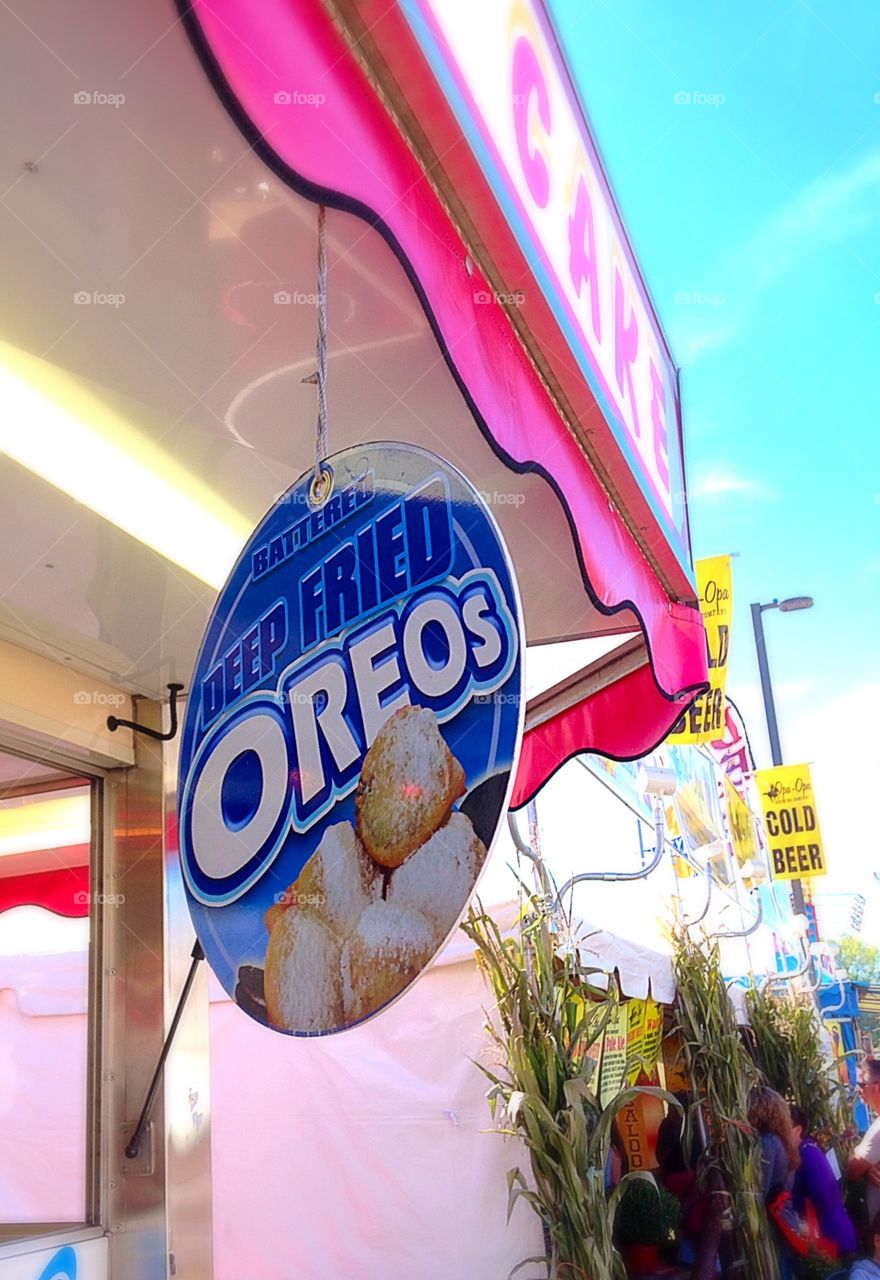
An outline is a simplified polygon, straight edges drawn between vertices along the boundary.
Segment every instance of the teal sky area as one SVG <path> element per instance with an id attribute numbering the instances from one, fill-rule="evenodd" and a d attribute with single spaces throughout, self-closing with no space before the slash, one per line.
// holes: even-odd
<path id="1" fill-rule="evenodd" d="M 747 718 L 759 765 L 769 763 L 748 604 L 803 593 L 816 598 L 810 612 L 764 615 L 786 762 L 811 761 L 832 873 L 821 886 L 828 893 L 854 889 L 873 893 L 865 930 L 880 924 L 880 850 L 872 802 L 878 788 L 875 742 L 880 734 L 878 643 L 880 580 L 880 5 L 873 0 L 736 0 L 549 0 L 629 234 L 681 372 L 693 544 L 696 556 L 738 552 L 734 565 L 735 616 L 729 685 Z"/>

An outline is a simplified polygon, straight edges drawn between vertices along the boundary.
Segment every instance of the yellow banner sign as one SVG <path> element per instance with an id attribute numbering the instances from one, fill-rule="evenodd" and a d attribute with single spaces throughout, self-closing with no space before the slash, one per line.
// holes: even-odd
<path id="1" fill-rule="evenodd" d="M 634 998 L 629 1001 L 626 1007 L 628 1016 L 627 1029 L 626 1064 L 626 1076 L 627 1084 L 631 1086 L 635 1084 L 641 1070 L 645 1032 L 646 1014 L 646 1003 L 643 999 Z"/>
<path id="2" fill-rule="evenodd" d="M 756 776 L 767 831 L 771 865 L 774 879 L 791 879 L 824 875 L 827 869 L 810 774 L 809 765 L 779 766 L 759 771 Z"/>
<path id="3" fill-rule="evenodd" d="M 626 1006 L 628 1013 L 626 1055 L 626 1079 L 629 1086 L 635 1085 L 643 1071 L 648 1077 L 652 1075 L 658 1059 L 662 1026 L 662 1009 L 651 997 L 645 999 L 631 998 Z"/>
<path id="4" fill-rule="evenodd" d="M 583 1033 L 573 1059 L 574 1065 L 584 1068 L 584 1077 L 595 1094 L 599 1092 L 598 1076 L 604 1041 L 604 1031 L 600 1026 L 604 1005 L 592 1005 L 581 996 L 573 995 L 572 1002 L 581 1009 L 583 1018 Z"/>
<path id="5" fill-rule="evenodd" d="M 624 1082 L 627 1060 L 628 1009 L 625 1003 L 620 1003 L 612 1013 L 606 1025 L 600 1072 L 599 1097 L 603 1109 L 620 1091 Z"/>
<path id="6" fill-rule="evenodd" d="M 679 1031 L 673 1031 L 662 1040 L 662 1057 L 664 1068 L 666 1089 L 671 1093 L 682 1092 L 689 1093 L 692 1088 L 692 1083 L 688 1074 L 685 1043 Z"/>
<path id="7" fill-rule="evenodd" d="M 695 744 L 723 738 L 725 724 L 725 692 L 733 602 L 731 564 L 729 554 L 696 561 L 695 565 L 697 585 L 707 641 L 710 690 L 696 699 L 684 714 L 668 738 L 670 742 Z"/>
<path id="8" fill-rule="evenodd" d="M 724 790 L 730 839 L 733 853 L 740 866 L 759 859 L 759 853 L 755 821 L 749 808 L 727 776 L 724 776 Z"/>
<path id="9" fill-rule="evenodd" d="M 655 1070 L 660 1054 L 663 1020 L 663 1010 L 660 1004 L 650 997 L 646 1000 L 645 1025 L 645 1035 L 643 1045 L 643 1057 L 648 1065 L 647 1069 L 650 1074 Z"/>

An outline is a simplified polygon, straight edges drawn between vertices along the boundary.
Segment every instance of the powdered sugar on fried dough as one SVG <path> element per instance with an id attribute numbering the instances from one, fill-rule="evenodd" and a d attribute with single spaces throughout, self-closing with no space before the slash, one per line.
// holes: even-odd
<path id="1" fill-rule="evenodd" d="M 434 931 L 429 921 L 418 912 L 380 900 L 370 905 L 362 915 L 355 930 L 343 948 L 341 967 L 345 1018 L 347 1022 L 359 1021 L 387 1003 L 414 979 L 430 958 L 434 949 Z"/>
<path id="2" fill-rule="evenodd" d="M 421 912 L 432 921 L 438 946 L 452 928 L 467 903 L 486 855 L 486 849 L 474 832 L 470 819 L 460 812 L 453 812 L 446 824 L 435 833 L 393 873 L 388 891 L 388 902 Z"/>
<path id="3" fill-rule="evenodd" d="M 293 1031 L 312 1032 L 335 1030 L 343 1024 L 342 988 L 340 969 L 341 941 L 325 923 L 309 911 L 290 907 L 271 931 L 265 962 L 265 993 L 269 1020 L 274 1026 Z"/>
<path id="4" fill-rule="evenodd" d="M 328 828 L 316 850 L 303 869 L 294 887 L 297 901 L 315 911 L 342 939 L 350 934 L 364 910 L 381 892 L 381 873 L 365 852 L 351 823 L 343 822 Z"/>

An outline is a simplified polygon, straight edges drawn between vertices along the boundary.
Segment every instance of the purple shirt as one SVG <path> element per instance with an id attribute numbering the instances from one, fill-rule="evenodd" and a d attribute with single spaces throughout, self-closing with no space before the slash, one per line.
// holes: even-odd
<path id="1" fill-rule="evenodd" d="M 836 1243 L 841 1254 L 856 1252 L 857 1243 L 855 1229 L 844 1207 L 841 1191 L 827 1158 L 818 1146 L 810 1138 L 800 1144 L 801 1163 L 795 1174 L 792 1195 L 793 1208 L 799 1215 L 804 1216 L 806 1198 L 811 1201 L 817 1215 L 822 1236 Z"/>

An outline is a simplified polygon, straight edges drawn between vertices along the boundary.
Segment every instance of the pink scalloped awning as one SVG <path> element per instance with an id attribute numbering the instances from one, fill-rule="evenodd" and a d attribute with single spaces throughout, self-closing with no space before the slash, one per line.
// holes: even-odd
<path id="1" fill-rule="evenodd" d="M 88 865 L 81 865 L 0 878 L 0 913 L 21 906 L 37 906 L 61 916 L 79 918 L 88 916 L 90 897 L 90 875 Z"/>
<path id="2" fill-rule="evenodd" d="M 467 250 L 420 166 L 318 0 L 179 0 L 181 13 L 204 68 L 242 133 L 268 166 L 302 196 L 360 216 L 387 240 L 409 276 L 447 363 L 471 409 L 475 424 L 501 459 L 515 471 L 537 470 L 552 484 L 566 512 L 581 566 L 584 590 L 601 613 L 633 610 L 644 630 L 650 663 L 526 734 L 512 803 L 515 808 L 528 800 L 564 761 L 577 752 L 592 751 L 618 758 L 637 758 L 662 741 L 686 704 L 706 683 L 706 650 L 700 610 L 672 601 L 604 492 L 580 448 L 556 410 L 498 303 L 486 303 L 487 282 L 462 270 Z M 321 95 L 321 111 L 292 112 L 280 91 L 291 86 L 301 95 Z"/>

